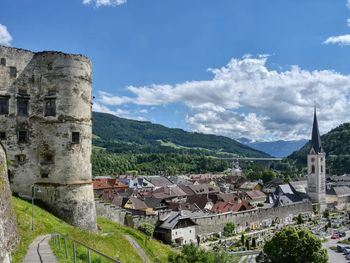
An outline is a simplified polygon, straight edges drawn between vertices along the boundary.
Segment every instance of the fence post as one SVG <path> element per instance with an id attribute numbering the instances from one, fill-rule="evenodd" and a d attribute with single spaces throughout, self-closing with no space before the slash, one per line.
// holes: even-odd
<path id="1" fill-rule="evenodd" d="M 60 235 L 59 234 L 57 235 L 58 241 L 58 247 L 60 251 L 61 249 L 61 244 L 60 239 Z"/>
<path id="2" fill-rule="evenodd" d="M 68 251 L 66 237 L 64 237 L 64 241 L 65 251 L 66 259 L 68 259 Z"/>
<path id="3" fill-rule="evenodd" d="M 74 263 L 76 263 L 76 245 L 74 241 L 72 242 L 73 246 L 73 253 Z"/>
<path id="4" fill-rule="evenodd" d="M 91 263 L 91 260 L 90 251 L 87 247 L 87 257 L 88 263 Z"/>

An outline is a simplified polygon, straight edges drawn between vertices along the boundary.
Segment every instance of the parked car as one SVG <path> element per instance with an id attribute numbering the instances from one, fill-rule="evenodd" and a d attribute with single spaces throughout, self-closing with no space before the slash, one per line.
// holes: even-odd
<path id="1" fill-rule="evenodd" d="M 349 248 L 345 248 L 344 250 L 343 248 L 343 252 L 345 255 L 349 255 L 350 253 L 350 249 Z"/>
<path id="2" fill-rule="evenodd" d="M 331 237 L 331 239 L 339 239 L 339 235 L 336 233 L 334 233 Z"/>
<path id="3" fill-rule="evenodd" d="M 344 232 L 338 232 L 339 237 L 341 238 L 346 236 L 346 233 Z"/>
<path id="4" fill-rule="evenodd" d="M 338 253 L 343 252 L 344 246 L 340 245 L 337 245 L 337 252 L 340 252 Z"/>

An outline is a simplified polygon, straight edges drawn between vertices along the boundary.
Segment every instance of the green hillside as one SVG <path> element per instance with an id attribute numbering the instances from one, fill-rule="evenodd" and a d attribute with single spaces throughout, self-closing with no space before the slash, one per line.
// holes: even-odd
<path id="1" fill-rule="evenodd" d="M 253 149 L 234 140 L 223 136 L 210 135 L 198 133 L 187 132 L 180 129 L 168 128 L 164 126 L 147 122 L 120 118 L 110 114 L 93 112 L 93 145 L 105 148 L 109 151 L 116 153 L 173 153 L 197 155 L 209 155 L 224 156 L 229 155 L 233 156 L 262 157 L 269 156 L 266 153 Z"/>
<path id="2" fill-rule="evenodd" d="M 81 242 L 88 246 L 96 249 L 124 263 L 132 263 L 136 262 L 143 263 L 140 257 L 124 236 L 129 235 L 138 242 L 152 262 L 167 262 L 168 254 L 178 253 L 170 247 L 162 244 L 154 240 L 148 240 L 145 242 L 146 236 L 137 230 L 123 226 L 102 218 L 98 218 L 98 224 L 100 229 L 99 234 L 94 234 L 75 228 L 42 209 L 35 206 L 35 231 L 31 231 L 31 204 L 18 198 L 13 198 L 14 209 L 16 214 L 21 241 L 17 249 L 13 254 L 13 263 L 21 263 L 29 245 L 37 236 L 52 233 L 59 233 L 68 235 L 71 238 Z M 55 249 L 56 256 L 58 256 L 60 263 L 73 262 L 71 257 L 69 261 L 65 259 L 63 251 L 59 252 Z M 78 262 L 87 262 L 80 260 L 86 257 L 86 250 L 80 247 L 78 253 Z M 97 260 L 92 262 L 106 262 Z"/>
<path id="3" fill-rule="evenodd" d="M 350 174 L 350 123 L 344 123 L 321 137 L 323 147 L 327 157 L 326 159 L 327 173 L 336 174 L 340 175 L 346 173 Z M 296 161 L 296 164 L 300 167 L 306 167 L 306 157 L 310 150 L 311 146 L 310 142 L 309 142 L 299 150 L 290 155 L 288 158 Z"/>

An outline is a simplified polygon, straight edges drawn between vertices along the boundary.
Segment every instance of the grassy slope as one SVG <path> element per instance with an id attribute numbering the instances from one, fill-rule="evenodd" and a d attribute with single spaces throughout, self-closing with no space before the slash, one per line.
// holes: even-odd
<path id="1" fill-rule="evenodd" d="M 124 237 L 123 234 L 129 234 L 135 239 L 146 252 L 150 259 L 154 261 L 157 259 L 161 262 L 167 262 L 168 253 L 175 253 L 170 247 L 153 240 L 148 241 L 145 247 L 145 237 L 141 232 L 124 226 L 113 223 L 105 219 L 99 218 L 98 223 L 101 230 L 100 234 L 94 234 L 75 228 L 52 215 L 39 207 L 35 207 L 35 231 L 31 232 L 31 204 L 17 198 L 13 198 L 14 209 L 16 214 L 21 241 L 19 246 L 13 254 L 13 263 L 22 262 L 24 256 L 30 243 L 34 240 L 36 236 L 57 232 L 62 234 L 66 234 L 70 237 L 100 251 L 123 262 L 142 262 L 141 258 Z M 63 253 L 59 253 L 60 262 L 71 262 L 63 260 Z"/>

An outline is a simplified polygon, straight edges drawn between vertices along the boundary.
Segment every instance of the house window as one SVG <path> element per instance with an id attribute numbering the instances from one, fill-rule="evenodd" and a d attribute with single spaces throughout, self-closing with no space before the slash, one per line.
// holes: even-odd
<path id="1" fill-rule="evenodd" d="M 27 99 L 18 99 L 17 102 L 17 112 L 18 116 L 28 116 L 28 110 L 29 100 Z"/>
<path id="2" fill-rule="evenodd" d="M 49 174 L 45 172 L 42 172 L 41 174 L 41 178 L 48 178 L 49 176 Z"/>
<path id="3" fill-rule="evenodd" d="M 22 163 L 24 163 L 26 160 L 26 155 L 22 154 L 17 155 L 15 157 L 17 162 Z"/>
<path id="4" fill-rule="evenodd" d="M 2 66 L 6 66 L 6 58 L 1 58 L 0 63 Z"/>
<path id="5" fill-rule="evenodd" d="M 45 116 L 56 116 L 56 99 L 46 99 L 45 102 Z"/>
<path id="6" fill-rule="evenodd" d="M 27 143 L 28 139 L 28 136 L 27 131 L 23 130 L 22 130 L 18 132 L 18 142 L 21 143 Z"/>
<path id="7" fill-rule="evenodd" d="M 80 133 L 78 132 L 72 132 L 72 143 L 75 144 L 79 144 L 80 142 Z"/>
<path id="8" fill-rule="evenodd" d="M 0 97 L 0 114 L 4 115 L 9 113 L 9 99 L 5 97 Z"/>
<path id="9" fill-rule="evenodd" d="M 10 67 L 10 77 L 12 78 L 16 78 L 17 76 L 17 68 L 15 67 Z"/>
<path id="10" fill-rule="evenodd" d="M 6 132 L 0 132 L 0 140 L 6 140 Z"/>

